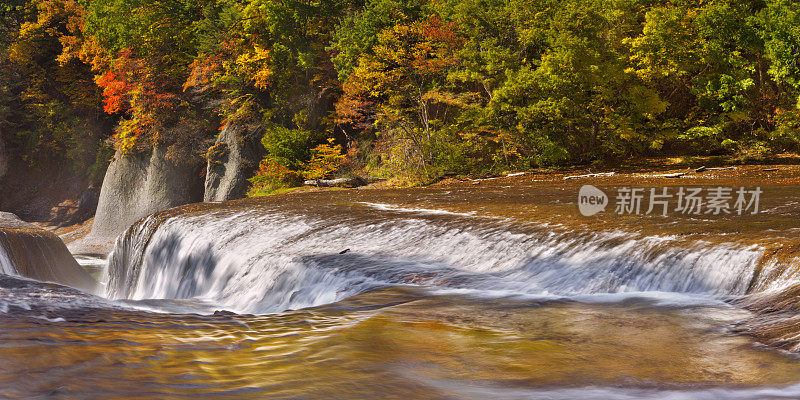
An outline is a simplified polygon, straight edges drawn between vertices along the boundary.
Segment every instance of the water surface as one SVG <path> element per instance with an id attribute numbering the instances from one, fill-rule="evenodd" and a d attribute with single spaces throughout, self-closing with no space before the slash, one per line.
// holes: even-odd
<path id="1" fill-rule="evenodd" d="M 183 208 L 161 213 L 141 221 L 120 237 L 107 265 L 96 257 L 79 259 L 106 283 L 97 296 L 50 284 L 9 277 L 0 278 L 0 396 L 10 398 L 212 398 L 629 399 L 788 399 L 800 397 L 800 362 L 794 354 L 760 344 L 755 336 L 742 334 L 742 324 L 754 315 L 742 306 L 755 293 L 780 292 L 797 281 L 792 248 L 797 237 L 797 186 L 781 185 L 765 189 L 764 212 L 751 216 L 661 218 L 604 214 L 585 219 L 578 216 L 574 200 L 581 182 L 509 186 L 499 181 L 406 190 L 325 192 Z"/>

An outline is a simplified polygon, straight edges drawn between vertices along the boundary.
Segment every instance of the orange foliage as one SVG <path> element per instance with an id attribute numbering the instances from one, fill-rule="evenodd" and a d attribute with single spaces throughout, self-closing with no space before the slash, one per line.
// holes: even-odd
<path id="1" fill-rule="evenodd" d="M 217 84 L 217 80 L 225 75 L 230 67 L 230 59 L 234 57 L 233 53 L 235 46 L 231 41 L 227 41 L 220 46 L 219 50 L 213 53 L 200 56 L 191 63 L 189 76 L 183 86 L 183 90 L 193 89 L 202 92 L 212 88 Z"/>
<path id="2" fill-rule="evenodd" d="M 344 161 L 347 156 L 341 153 L 342 149 L 341 145 L 334 145 L 334 138 L 329 138 L 327 143 L 319 145 L 312 149 L 313 157 L 306 165 L 303 172 L 304 177 L 308 179 L 320 179 L 328 177 L 342 166 Z"/>
<path id="3" fill-rule="evenodd" d="M 145 61 L 135 57 L 132 51 L 127 49 L 118 53 L 117 58 L 111 63 L 112 67 L 96 79 L 96 84 L 103 89 L 104 110 L 109 113 L 128 113 L 130 117 L 120 123 L 115 136 L 118 147 L 126 151 L 132 149 L 144 139 L 159 142 L 167 138 L 163 137 L 167 127 L 172 126 L 175 118 L 183 102 L 179 96 L 158 73 L 154 72 L 157 68 L 149 65 Z"/>
<path id="4" fill-rule="evenodd" d="M 130 103 L 132 94 L 135 88 L 133 81 L 142 68 L 141 63 L 134 59 L 130 50 L 124 50 L 119 53 L 117 59 L 113 62 L 113 67 L 100 76 L 96 80 L 96 84 L 103 89 L 104 105 L 104 110 L 110 114 L 128 111 L 131 106 Z"/>
<path id="5" fill-rule="evenodd" d="M 103 95 L 104 109 L 107 113 L 112 114 L 123 112 L 130 107 L 129 100 L 129 94 L 132 88 L 131 86 L 124 78 L 121 74 L 117 74 L 112 71 L 108 71 L 96 79 L 96 84 L 103 89 Z"/>

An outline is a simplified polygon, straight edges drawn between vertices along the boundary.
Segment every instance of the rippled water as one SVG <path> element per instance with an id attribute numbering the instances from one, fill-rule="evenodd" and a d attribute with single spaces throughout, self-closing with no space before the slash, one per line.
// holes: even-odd
<path id="1" fill-rule="evenodd" d="M 434 294 L 423 288 L 395 288 L 372 291 L 335 304 L 268 315 L 199 315 L 152 313 L 126 308 L 50 285 L 4 278 L 1 282 L 5 299 L 16 290 L 31 306 L 30 311 L 14 307 L 0 317 L 0 395 L 13 398 L 173 398 L 209 395 L 222 398 L 588 398 L 795 398 L 800 395 L 800 363 L 793 357 L 755 346 L 745 337 L 726 333 L 726 325 L 741 317 L 741 311 L 720 302 L 692 300 L 678 296 L 627 295 L 623 298 L 589 297 L 582 301 L 514 298 L 487 299 L 461 294 Z"/>
<path id="2" fill-rule="evenodd" d="M 594 220 L 598 229 L 579 227 L 548 217 L 564 211 L 560 187 L 532 199 L 505 189 L 451 190 L 308 195 L 171 211 L 145 219 L 121 236 L 107 266 L 98 258 L 82 257 L 78 261 L 108 284 L 96 296 L 56 285 L 0 276 L 0 398 L 124 399 L 210 398 L 347 399 L 373 398 L 434 399 L 800 399 L 800 362 L 796 355 L 764 347 L 735 327 L 751 314 L 736 305 L 754 290 L 773 289 L 792 282 L 793 273 L 768 245 L 783 239 L 795 228 L 789 223 L 767 235 L 761 219 L 717 221 L 724 227 L 749 226 L 738 239 L 731 238 L 738 228 L 716 235 L 696 234 L 703 221 L 685 220 L 679 228 L 666 220 Z M 797 210 L 779 207 L 797 192 L 782 190 L 765 219 L 781 219 Z M 530 219 L 518 216 L 520 209 L 532 210 Z"/>

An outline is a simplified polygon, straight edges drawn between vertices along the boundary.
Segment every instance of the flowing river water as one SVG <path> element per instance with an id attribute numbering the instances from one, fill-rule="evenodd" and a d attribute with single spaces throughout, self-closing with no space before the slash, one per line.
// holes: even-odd
<path id="1" fill-rule="evenodd" d="M 94 271 L 104 284 L 94 294 L 13 276 L 5 266 L 0 281 L 0 397 L 86 399 L 220 398 L 351 399 L 361 398 L 444 399 L 800 399 L 800 361 L 797 357 L 792 288 L 797 281 L 800 185 L 779 182 L 763 186 L 762 212 L 756 215 L 698 216 L 618 216 L 610 212 L 587 218 L 579 216 L 575 202 L 580 184 L 528 179 L 505 179 L 413 189 L 325 191 L 219 204 L 194 205 L 144 218 L 119 237 L 107 262 Z M 767 298 L 792 303 L 766 314 L 755 305 Z M 672 185 L 739 185 L 741 180 L 668 182 Z M 609 193 L 626 182 L 611 179 L 599 183 Z M 14 260 L 0 252 L 0 267 Z M 637 183 L 664 186 L 663 179 Z M 83 257 L 80 264 L 91 266 L 93 260 Z"/>

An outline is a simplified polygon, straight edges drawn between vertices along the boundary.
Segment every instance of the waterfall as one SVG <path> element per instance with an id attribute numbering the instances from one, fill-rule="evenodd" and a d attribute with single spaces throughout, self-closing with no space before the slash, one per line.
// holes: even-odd
<path id="1" fill-rule="evenodd" d="M 573 232 L 562 228 L 429 210 L 407 210 L 361 204 L 314 210 L 286 207 L 217 208 L 204 213 L 159 213 L 139 221 L 120 237 L 109 259 L 107 296 L 117 299 L 207 299 L 236 311 L 257 313 L 272 312 L 325 304 L 376 288 L 399 285 L 421 286 L 433 290 L 456 291 L 495 296 L 549 296 L 566 297 L 610 293 L 678 293 L 712 297 L 745 295 L 763 263 L 763 247 L 715 243 L 672 236 L 648 236 L 627 232 Z"/>
<path id="2" fill-rule="evenodd" d="M 61 240 L 56 235 L 46 231 L 35 229 L 0 228 L 0 273 L 7 275 L 26 277 L 42 281 L 47 281 L 59 283 L 87 291 L 93 291 L 96 287 L 96 283 L 77 263 Z"/>
<path id="3" fill-rule="evenodd" d="M 17 274 L 15 269 L 14 264 L 11 258 L 6 250 L 5 246 L 0 245 L 0 274 L 9 275 L 15 275 Z"/>

